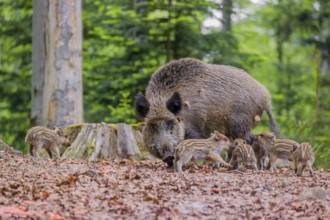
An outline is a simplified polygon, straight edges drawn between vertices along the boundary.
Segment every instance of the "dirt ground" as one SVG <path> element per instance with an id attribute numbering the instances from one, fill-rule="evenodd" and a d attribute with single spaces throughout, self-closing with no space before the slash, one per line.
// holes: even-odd
<path id="1" fill-rule="evenodd" d="M 112 161 L 106 160 L 94 162 L 82 161 L 54 161 L 4 153 L 0 153 L 0 219 L 146 219 L 311 219 L 330 219 L 330 172 L 316 170 L 313 178 L 308 176 L 308 171 L 304 173 L 304 177 L 296 177 L 291 170 L 281 169 L 275 175 L 266 170 L 256 173 L 249 171 L 242 173 L 228 171 L 224 168 L 214 169 L 209 165 L 200 165 L 190 164 L 184 172 L 179 174 L 168 168 L 160 161 Z"/>

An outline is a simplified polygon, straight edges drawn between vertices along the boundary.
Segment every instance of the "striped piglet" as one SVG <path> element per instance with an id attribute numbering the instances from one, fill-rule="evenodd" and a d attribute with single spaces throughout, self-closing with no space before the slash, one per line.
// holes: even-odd
<path id="1" fill-rule="evenodd" d="M 46 150 L 50 158 L 53 158 L 53 153 L 55 154 L 57 158 L 60 158 L 60 154 L 59 149 L 61 145 L 65 147 L 71 146 L 70 145 L 67 135 L 64 135 L 64 131 L 60 128 L 56 128 L 56 127 L 52 130 L 49 129 L 41 126 L 36 126 L 31 128 L 30 128 L 27 133 L 25 138 L 25 142 L 29 144 L 30 148 L 30 154 L 33 156 L 40 157 L 38 152 L 43 148 Z"/>

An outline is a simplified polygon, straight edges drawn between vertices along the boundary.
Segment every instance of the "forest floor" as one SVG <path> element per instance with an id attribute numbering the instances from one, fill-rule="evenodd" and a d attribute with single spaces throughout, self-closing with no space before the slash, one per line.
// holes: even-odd
<path id="1" fill-rule="evenodd" d="M 267 171 L 253 172 L 249 170 L 243 173 L 228 171 L 224 168 L 214 169 L 209 165 L 200 165 L 190 164 L 184 172 L 180 174 L 175 172 L 160 161 L 116 161 L 104 160 L 95 162 L 66 160 L 62 161 L 55 161 L 5 153 L 0 153 L 0 219 L 146 219 L 301 219 L 329 219 L 330 213 L 330 172 L 317 170 L 314 177 L 309 177 L 306 170 L 303 177 L 296 177 L 292 171 L 287 169 L 280 169 L 275 175 Z"/>

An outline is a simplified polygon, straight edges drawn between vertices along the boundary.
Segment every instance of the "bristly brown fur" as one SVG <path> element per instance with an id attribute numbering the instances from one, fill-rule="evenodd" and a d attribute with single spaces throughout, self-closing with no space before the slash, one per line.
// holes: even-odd
<path id="1" fill-rule="evenodd" d="M 229 66 L 208 64 L 198 60 L 189 58 L 183 59 L 175 60 L 165 65 L 153 74 L 149 82 L 144 99 L 139 98 L 141 105 L 136 104 L 140 107 L 147 106 L 144 108 L 135 108 L 140 110 L 140 115 L 145 115 L 144 143 L 148 149 L 152 149 L 151 152 L 157 152 L 155 155 L 162 160 L 165 156 L 164 148 L 170 147 L 172 155 L 174 154 L 174 147 L 184 139 L 190 139 L 207 138 L 215 129 L 227 136 L 232 140 L 237 138 L 250 139 L 252 128 L 259 122 L 255 120 L 256 115 L 261 117 L 265 110 L 269 116 L 271 128 L 274 132 L 278 132 L 275 121 L 272 116 L 270 104 L 270 98 L 267 89 L 249 75 L 244 70 Z M 184 122 L 177 125 L 184 127 L 176 130 L 184 131 L 183 135 L 180 133 L 174 133 L 170 136 L 170 131 L 163 131 L 156 132 L 148 126 L 155 121 L 159 121 L 159 127 L 167 127 L 161 125 L 160 121 L 173 121 L 177 116 L 181 116 Z M 177 100 L 181 100 L 189 104 L 189 108 L 178 104 Z"/>

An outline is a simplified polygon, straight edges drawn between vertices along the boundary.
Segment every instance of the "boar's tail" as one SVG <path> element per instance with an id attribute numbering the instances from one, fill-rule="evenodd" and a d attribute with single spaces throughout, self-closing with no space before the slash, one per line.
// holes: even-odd
<path id="1" fill-rule="evenodd" d="M 268 105 L 265 110 L 269 118 L 270 127 L 272 132 L 273 132 L 277 135 L 281 134 L 280 133 L 280 132 L 277 126 L 275 119 L 273 117 L 272 112 L 269 105 Z"/>

